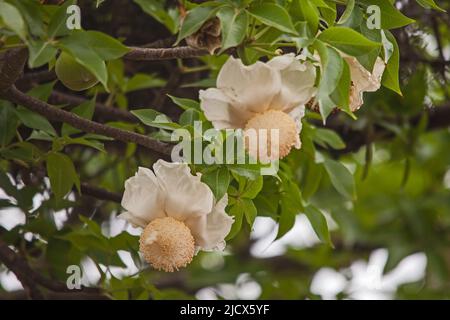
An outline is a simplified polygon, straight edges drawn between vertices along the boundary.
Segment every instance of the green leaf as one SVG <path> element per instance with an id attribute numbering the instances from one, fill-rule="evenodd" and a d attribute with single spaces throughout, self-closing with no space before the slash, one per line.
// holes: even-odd
<path id="1" fill-rule="evenodd" d="M 334 25 L 336 20 L 337 16 L 336 4 L 329 2 L 328 1 L 328 5 L 324 6 L 315 4 L 319 7 L 319 8 L 322 18 L 326 23 L 329 27 L 330 26 Z M 313 2 L 319 2 L 316 0 L 310 0 Z"/>
<path id="2" fill-rule="evenodd" d="M 290 231 L 295 224 L 297 214 L 299 213 L 299 209 L 295 205 L 291 198 L 284 195 L 281 199 L 281 204 L 280 208 L 281 208 L 280 216 L 278 220 L 278 225 L 279 223 L 276 239 L 278 239 L 285 235 L 289 231 Z"/>
<path id="3" fill-rule="evenodd" d="M 365 6 L 377 6 L 380 8 L 381 18 L 381 29 L 393 29 L 402 27 L 410 24 L 416 21 L 409 18 L 404 15 L 388 0 L 359 0 Z"/>
<path id="4" fill-rule="evenodd" d="M 175 45 L 177 45 L 180 41 L 199 30 L 204 23 L 215 15 L 218 9 L 216 7 L 208 6 L 198 6 L 188 12 L 181 26 Z"/>
<path id="5" fill-rule="evenodd" d="M 225 167 L 220 167 L 219 169 L 211 172 L 206 173 L 202 175 L 201 180 L 208 185 L 211 189 L 217 202 L 226 194 L 230 181 L 230 175 L 229 170 Z"/>
<path id="6" fill-rule="evenodd" d="M 339 135 L 334 131 L 329 129 L 323 128 L 316 128 L 314 131 L 314 141 L 323 147 L 326 147 L 326 145 L 336 150 L 344 149 L 346 145 L 345 144 Z"/>
<path id="7" fill-rule="evenodd" d="M 317 32 L 319 24 L 319 12 L 316 6 L 312 1 L 308 0 L 297 0 L 292 3 L 291 12 L 295 20 L 306 21 L 309 29 L 314 36 Z"/>
<path id="8" fill-rule="evenodd" d="M 302 195 L 305 200 L 310 199 L 318 189 L 323 175 L 323 171 L 324 171 L 322 166 L 315 163 L 314 161 L 310 160 L 305 167 L 305 172 L 306 172 L 305 176 L 302 180 L 301 191 L 302 189 Z"/>
<path id="9" fill-rule="evenodd" d="M 96 236 L 103 237 L 100 226 L 94 221 L 82 215 L 79 215 L 79 217 L 80 221 L 84 223 L 88 226 L 89 230 L 93 232 Z"/>
<path id="10" fill-rule="evenodd" d="M 4 147 L 10 143 L 16 134 L 16 130 L 18 123 L 18 118 L 16 114 L 15 110 L 9 102 L 0 99 L 0 147 Z"/>
<path id="11" fill-rule="evenodd" d="M 234 222 L 231 227 L 231 229 L 229 233 L 226 238 L 227 241 L 231 239 L 237 235 L 241 229 L 245 210 L 242 200 L 238 199 L 235 203 L 229 210 L 229 215 L 230 215 L 234 218 Z"/>
<path id="12" fill-rule="evenodd" d="M 346 8 L 344 12 L 341 16 L 338 22 L 338 24 L 344 24 L 351 18 L 355 5 L 355 0 L 349 0 L 348 2 L 347 0 Z"/>
<path id="13" fill-rule="evenodd" d="M 257 215 L 257 209 L 253 201 L 249 199 L 241 199 L 245 217 L 247 222 L 248 223 L 251 228 Z"/>
<path id="14" fill-rule="evenodd" d="M 27 92 L 28 95 L 35 98 L 45 102 L 47 102 L 49 97 L 50 97 L 52 91 L 55 84 L 55 81 L 53 81 L 48 83 L 39 85 L 33 88 Z"/>
<path id="15" fill-rule="evenodd" d="M 28 31 L 29 33 L 38 37 L 45 37 L 45 33 L 44 18 L 43 8 L 37 1 L 31 0 L 23 0 L 19 1 L 13 1 L 13 5 L 19 10 L 28 26 Z"/>
<path id="16" fill-rule="evenodd" d="M 439 7 L 434 0 L 417 0 L 415 1 L 423 7 L 427 9 L 434 9 L 442 12 L 446 12 L 447 11 L 440 7 Z"/>
<path id="17" fill-rule="evenodd" d="M 331 99 L 330 96 L 334 91 L 339 83 L 340 78 L 341 79 L 344 67 L 343 59 L 336 49 L 326 46 L 322 41 L 316 40 L 314 45 L 320 56 L 321 68 L 321 77 L 318 89 L 318 99 L 320 112 L 324 122 L 336 105 Z"/>
<path id="18" fill-rule="evenodd" d="M 399 47 L 395 38 L 389 31 L 385 30 L 385 34 L 387 39 L 393 44 L 393 52 L 388 62 L 382 78 L 382 84 L 386 87 L 401 95 L 402 95 L 399 82 L 399 76 L 400 54 Z"/>
<path id="19" fill-rule="evenodd" d="M 249 13 L 261 22 L 267 25 L 278 29 L 284 32 L 293 34 L 297 34 L 296 30 L 287 11 L 281 6 L 277 4 L 271 3 L 261 3 L 249 8 Z"/>
<path id="20" fill-rule="evenodd" d="M 129 92 L 145 89 L 153 88 L 157 87 L 161 87 L 165 85 L 166 81 L 154 75 L 139 73 L 132 75 L 134 76 L 127 81 L 126 82 L 124 88 L 124 92 L 128 93 Z"/>
<path id="21" fill-rule="evenodd" d="M 366 54 L 377 48 L 381 46 L 381 44 L 370 40 L 354 30 L 347 27 L 332 27 L 323 31 L 318 37 L 322 41 L 331 45 L 345 53 L 354 56 L 358 56 Z"/>
<path id="22" fill-rule="evenodd" d="M 240 195 L 240 197 L 244 198 L 253 199 L 257 196 L 262 189 L 263 185 L 263 178 L 264 177 L 260 176 L 253 180 L 247 180 L 243 189 L 243 191 Z"/>
<path id="23" fill-rule="evenodd" d="M 48 120 L 42 116 L 21 106 L 16 109 L 16 113 L 22 123 L 26 126 L 33 129 L 41 130 L 53 136 L 58 136 L 55 130 Z"/>
<path id="24" fill-rule="evenodd" d="M 327 223 L 326 218 L 319 209 L 311 205 L 305 208 L 305 214 L 310 222 L 313 229 L 320 240 L 328 245 L 332 246 L 332 244 Z"/>
<path id="25" fill-rule="evenodd" d="M 20 37 L 24 41 L 26 41 L 27 35 L 27 28 L 24 20 L 19 10 L 14 6 L 8 3 L 4 2 L 0 2 L 0 15 L 5 25 Z"/>
<path id="26" fill-rule="evenodd" d="M 29 57 L 28 64 L 30 68 L 36 68 L 46 64 L 54 58 L 57 52 L 57 48 L 54 47 L 47 41 L 38 40 L 34 41 L 33 40 L 28 42 L 29 53 Z"/>
<path id="27" fill-rule="evenodd" d="M 171 13 L 171 9 L 167 10 L 164 6 L 163 1 L 157 0 L 134 0 L 134 2 L 138 4 L 142 9 L 146 13 L 153 17 L 156 20 L 167 27 L 172 34 L 176 33 L 178 26 L 178 20 L 180 19 L 175 19 Z"/>
<path id="28" fill-rule="evenodd" d="M 71 37 L 76 40 L 81 42 L 84 40 L 88 46 L 94 50 L 100 58 L 107 61 L 108 60 L 118 59 L 128 52 L 130 49 L 114 38 L 104 33 L 96 31 L 87 31 L 83 32 L 77 31 L 72 34 Z"/>
<path id="29" fill-rule="evenodd" d="M 296 182 L 293 181 L 290 176 L 291 174 L 284 171 L 280 171 L 279 174 L 282 180 L 281 196 L 280 207 L 280 213 L 278 221 L 279 225 L 278 231 L 276 239 L 278 239 L 284 235 L 290 230 L 291 230 L 295 223 L 297 215 L 304 210 L 302 197 L 301 192 Z"/>
<path id="30" fill-rule="evenodd" d="M 326 46 L 322 43 L 316 40 L 315 45 L 320 57 L 321 67 L 322 72 L 321 79 L 319 85 L 319 96 L 327 96 L 333 92 L 337 86 L 342 74 L 343 68 L 343 60 L 340 54 L 334 49 Z"/>
<path id="31" fill-rule="evenodd" d="M 85 67 L 102 83 L 105 88 L 107 88 L 107 84 L 108 76 L 106 65 L 104 61 L 93 49 L 86 45 L 85 41 L 77 36 L 72 37 L 70 36 L 61 40 L 60 44 L 64 51 L 65 51 L 72 55 L 77 62 Z"/>
<path id="32" fill-rule="evenodd" d="M 21 122 L 26 126 L 33 129 L 41 130 L 53 136 L 58 136 L 55 130 L 48 120 L 44 117 L 22 106 L 17 106 L 16 112 Z M 40 85 L 28 91 L 28 95 L 42 101 L 47 101 L 50 95 L 53 88 L 55 82 L 51 82 L 46 84 Z"/>
<path id="33" fill-rule="evenodd" d="M 70 192 L 74 184 L 80 191 L 80 182 L 76 171 L 72 161 L 69 157 L 61 153 L 51 152 L 47 158 L 47 173 L 49 177 L 52 190 L 54 194 L 57 199 L 62 199 L 66 194 Z"/>
<path id="34" fill-rule="evenodd" d="M 246 33 L 248 25 L 248 13 L 244 10 L 239 10 L 232 7 L 226 7 L 222 8 L 218 11 L 217 16 L 220 20 L 221 24 L 221 35 L 222 37 L 221 52 L 231 47 L 234 47 L 238 45 L 244 40 Z"/>
<path id="35" fill-rule="evenodd" d="M 78 106 L 72 109 L 71 112 L 83 118 L 90 120 L 92 119 L 95 109 L 95 105 L 96 97 L 93 97 L 92 99 L 84 102 Z M 64 136 L 68 136 L 76 133 L 80 133 L 81 131 L 80 130 L 75 128 L 68 124 L 64 123 L 62 126 L 61 131 L 61 135 Z"/>
<path id="36" fill-rule="evenodd" d="M 349 106 L 350 99 L 351 77 L 350 69 L 348 64 L 344 58 L 343 60 L 343 68 L 340 80 L 339 79 L 338 85 L 331 95 L 331 99 L 336 105 L 336 106 L 345 111 L 352 116 L 354 116 Z"/>
<path id="37" fill-rule="evenodd" d="M 234 173 L 252 180 L 257 179 L 261 174 L 261 166 L 257 164 L 233 164 L 227 166 L 230 170 L 230 171 Z"/>
<path id="38" fill-rule="evenodd" d="M 366 54 L 356 57 L 362 66 L 367 70 L 373 70 L 375 64 L 377 59 L 380 55 L 380 53 L 384 47 L 383 39 L 381 35 L 382 31 L 375 29 L 371 30 L 367 27 L 365 23 L 362 23 L 359 29 L 361 33 L 368 39 L 382 44 L 382 46 L 378 47 Z"/>
<path id="39" fill-rule="evenodd" d="M 177 129 L 182 127 L 178 124 L 173 122 L 164 114 L 152 109 L 141 109 L 137 110 L 134 110 L 130 112 L 135 115 L 138 119 L 146 125 L 149 126 L 163 129 L 172 130 Z"/>
<path id="40" fill-rule="evenodd" d="M 353 176 L 350 172 L 344 165 L 334 160 L 326 159 L 323 164 L 329 176 L 331 182 L 335 188 L 340 194 L 349 199 L 355 199 L 356 195 L 355 185 Z"/>
<path id="41" fill-rule="evenodd" d="M 93 148 L 102 152 L 106 152 L 103 143 L 102 143 L 96 140 L 90 140 L 85 137 L 87 136 L 82 137 L 72 138 L 66 136 L 59 139 L 62 140 L 62 146 L 73 144 L 75 144 L 87 146 Z"/>
<path id="42" fill-rule="evenodd" d="M 187 110 L 192 108 L 200 111 L 200 106 L 199 102 L 196 101 L 191 99 L 181 98 L 175 97 L 171 95 L 168 94 L 169 98 L 178 106 L 182 108 L 183 110 Z"/>
<path id="43" fill-rule="evenodd" d="M 179 123 L 183 126 L 194 125 L 194 121 L 200 121 L 202 115 L 198 110 L 194 109 L 188 109 L 182 113 L 179 119 Z"/>
<path id="44" fill-rule="evenodd" d="M 49 23 L 48 30 L 47 35 L 48 33 L 48 38 L 52 39 L 57 37 L 66 35 L 70 33 L 69 28 L 68 30 L 66 25 L 67 17 L 67 8 L 71 5 L 75 4 L 75 0 L 70 0 L 64 2 L 56 11 L 52 16 Z"/>

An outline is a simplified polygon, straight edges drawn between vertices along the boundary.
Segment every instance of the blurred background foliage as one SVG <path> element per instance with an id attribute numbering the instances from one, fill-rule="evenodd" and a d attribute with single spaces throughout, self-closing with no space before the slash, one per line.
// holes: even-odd
<path id="1" fill-rule="evenodd" d="M 173 274 L 166 274 L 149 269 L 138 256 L 138 231 L 117 220 L 124 181 L 141 166 L 149 167 L 161 154 L 132 143 L 123 143 L 101 135 L 85 133 L 66 124 L 62 125 L 5 100 L 0 100 L 0 228 L 0 273 L 0 298 L 93 298 L 136 299 L 218 298 L 303 299 L 359 297 L 354 292 L 382 292 L 389 298 L 450 299 L 450 111 L 449 96 L 450 32 L 449 3 L 445 1 L 395 1 L 402 13 L 416 22 L 391 30 L 399 45 L 401 95 L 387 88 L 365 95 L 365 103 L 354 120 L 343 112 L 332 112 L 324 126 L 318 112 L 308 111 L 303 123 L 302 149 L 293 151 L 280 165 L 279 178 L 257 175 L 259 166 L 193 166 L 191 170 L 202 172 L 204 181 L 217 193 L 227 190 L 231 197 L 228 212 L 236 218 L 225 253 L 200 253 L 189 267 Z M 28 63 L 16 86 L 34 97 L 73 112 L 85 118 L 166 141 L 172 128 L 183 127 L 192 128 L 192 120 L 203 120 L 205 127 L 210 126 L 198 109 L 198 89 L 214 86 L 219 69 L 231 53 L 251 62 L 276 55 L 275 49 L 293 53 L 313 38 L 310 32 L 291 38 L 283 34 L 290 24 L 276 16 L 259 24 L 255 8 L 243 37 L 230 38 L 224 54 L 158 61 L 136 61 L 120 58 L 128 49 L 123 45 L 151 48 L 169 48 L 177 39 L 181 17 L 202 1 L 156 1 L 150 0 L 80 1 L 83 29 L 103 32 L 112 38 L 101 38 L 97 50 L 107 74 L 102 83 L 82 93 L 74 93 L 57 81 L 52 70 L 59 49 L 84 59 L 75 48 L 84 45 L 55 27 L 61 19 L 61 1 L 1 1 L 0 51 L 26 45 L 30 52 Z M 275 4 L 284 9 L 298 30 L 325 28 L 352 11 L 351 19 L 356 19 L 356 11 L 374 2 L 388 8 L 393 1 L 263 1 L 217 1 L 242 7 Z M 400 266 L 406 257 L 419 253 L 425 257 L 426 268 L 415 259 L 409 267 L 416 273 L 424 268 L 423 276 L 399 282 L 393 287 L 380 285 L 382 278 Z M 355 264 L 361 266 L 383 247 L 387 264 L 372 265 L 376 279 L 355 286 Z M 93 290 L 71 291 L 64 290 L 68 265 L 83 265 L 84 284 Z M 322 269 L 333 274 L 322 287 L 313 284 Z M 268 28 L 255 44 L 251 40 L 252 28 Z M 25 26 L 8 21 L 12 10 L 22 16 Z M 15 287 L 7 284 L 12 271 L 21 283 Z M 152 108 L 153 112 L 143 115 L 135 110 Z M 99 112 L 101 108 L 114 108 L 117 113 Z M 167 117 L 162 123 L 156 118 L 161 112 Z M 30 267 L 33 275 L 31 282 L 25 274 Z M 211 183 L 217 175 L 220 179 L 219 186 Z M 331 296 L 324 293 L 327 285 L 331 286 Z M 214 16 L 208 11 L 203 20 Z M 223 22 L 228 12 L 222 11 Z"/>

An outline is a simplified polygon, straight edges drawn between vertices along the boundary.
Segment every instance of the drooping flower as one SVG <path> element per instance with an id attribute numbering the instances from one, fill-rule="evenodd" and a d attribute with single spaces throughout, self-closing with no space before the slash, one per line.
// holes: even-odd
<path id="1" fill-rule="evenodd" d="M 301 119 L 304 115 L 305 104 L 315 95 L 316 89 L 314 85 L 316 77 L 315 67 L 310 62 L 302 62 L 293 54 L 278 56 L 265 63 L 259 61 L 246 67 L 240 59 L 230 57 L 223 66 L 217 78 L 217 88 L 210 88 L 206 90 L 201 90 L 199 94 L 202 109 L 207 119 L 211 121 L 216 129 L 244 129 L 244 133 L 251 129 L 257 130 L 262 129 L 279 129 L 279 141 L 271 141 L 267 139 L 265 144 L 269 151 L 271 143 L 278 143 L 279 158 L 285 157 L 290 151 L 292 147 L 300 148 L 301 144 L 299 134 L 301 130 Z M 249 154 L 257 156 L 265 153 L 260 150 L 248 149 Z"/>
<path id="2" fill-rule="evenodd" d="M 386 65 L 382 59 L 378 57 L 376 61 L 372 72 L 370 72 L 361 65 L 356 58 L 348 56 L 343 57 L 347 62 L 350 68 L 351 78 L 350 103 L 350 107 L 351 111 L 356 111 L 362 106 L 363 102 L 363 92 L 375 92 L 380 88 L 382 76 Z"/>
<path id="3" fill-rule="evenodd" d="M 225 246 L 225 238 L 230 230 L 234 220 L 224 211 L 228 201 L 227 195 L 216 202 L 212 192 L 208 186 L 200 181 L 200 175 L 194 176 L 190 173 L 188 165 L 183 163 L 170 163 L 159 159 L 153 166 L 153 171 L 147 168 L 140 167 L 135 175 L 127 180 L 125 184 L 125 190 L 122 201 L 122 206 L 127 210 L 118 217 L 125 219 L 135 226 L 144 228 L 140 238 L 140 250 L 146 261 L 156 269 L 172 272 L 189 264 L 198 250 L 223 250 Z"/>

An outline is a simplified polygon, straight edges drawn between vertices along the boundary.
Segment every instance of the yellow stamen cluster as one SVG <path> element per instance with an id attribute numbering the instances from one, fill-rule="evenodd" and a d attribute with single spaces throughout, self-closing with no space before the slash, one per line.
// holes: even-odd
<path id="1" fill-rule="evenodd" d="M 291 149 L 295 144 L 298 139 L 296 125 L 292 117 L 284 112 L 276 110 L 268 110 L 269 111 L 256 115 L 247 122 L 244 133 L 246 150 L 250 153 L 249 154 L 257 158 L 261 161 L 281 159 L 288 155 Z M 250 143 L 249 140 L 253 136 L 249 133 L 251 128 L 257 131 L 257 143 Z M 278 141 L 272 141 L 270 129 L 278 129 L 279 131 Z M 258 134 L 261 129 L 267 129 L 267 134 L 265 135 Z M 275 149 L 278 148 L 278 157 L 276 154 L 272 154 L 272 144 Z M 266 139 L 265 144 L 262 140 L 260 143 L 260 139 Z"/>
<path id="2" fill-rule="evenodd" d="M 153 267 L 158 270 L 162 270 L 168 272 L 172 272 L 186 266 L 191 262 L 195 252 L 195 246 L 194 239 L 188 227 L 182 222 L 170 217 L 166 217 L 153 220 L 147 225 L 140 237 L 140 250 L 147 262 Z"/>

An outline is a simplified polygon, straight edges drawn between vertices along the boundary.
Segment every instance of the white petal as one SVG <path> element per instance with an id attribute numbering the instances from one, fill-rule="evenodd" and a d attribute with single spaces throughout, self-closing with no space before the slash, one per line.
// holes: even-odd
<path id="1" fill-rule="evenodd" d="M 381 78 L 385 68 L 385 64 L 383 60 L 379 58 L 377 58 L 374 68 L 373 73 L 372 73 L 367 70 L 360 64 L 356 58 L 352 57 L 345 57 L 345 59 L 349 65 L 351 74 L 351 78 L 354 85 L 358 91 L 365 92 L 371 92 L 375 91 L 379 89 L 381 85 Z"/>
<path id="2" fill-rule="evenodd" d="M 262 62 L 258 61 L 250 66 L 246 66 L 238 59 L 230 57 L 224 65 L 219 73 L 217 80 L 217 87 L 227 94 L 233 101 L 236 101 L 236 107 L 245 109 L 254 112 L 264 112 L 269 107 L 274 96 L 278 94 L 281 89 L 281 80 L 279 72 Z"/>
<path id="3" fill-rule="evenodd" d="M 314 87 L 316 76 L 315 67 L 309 62 L 301 62 L 292 54 L 286 54 L 288 55 L 279 56 L 272 59 L 267 64 L 280 72 L 282 84 L 280 92 L 272 102 L 272 108 L 288 112 L 293 108 L 307 103 L 316 93 L 316 88 Z"/>
<path id="4" fill-rule="evenodd" d="M 303 105 L 293 109 L 288 113 L 294 120 L 296 124 L 297 134 L 297 139 L 295 145 L 295 149 L 300 149 L 301 146 L 300 135 L 302 127 L 302 123 L 301 121 L 305 114 L 305 106 Z"/>
<path id="5" fill-rule="evenodd" d="M 190 228 L 195 240 L 196 246 L 203 250 L 223 250 L 225 247 L 225 238 L 228 234 L 234 221 L 232 217 L 225 212 L 225 208 L 228 203 L 228 198 L 226 194 L 214 207 L 210 213 L 206 216 L 194 217 L 190 218 L 185 221 L 186 225 Z"/>
<path id="6" fill-rule="evenodd" d="M 170 163 L 160 159 L 153 166 L 154 171 L 159 182 L 165 192 L 165 202 L 164 206 L 166 214 L 178 220 L 183 221 L 194 216 L 205 216 L 212 210 L 214 199 L 212 192 L 207 185 L 200 181 L 200 177 L 191 175 L 188 165 L 185 163 Z"/>
<path id="7" fill-rule="evenodd" d="M 147 223 L 154 219 L 166 216 L 163 210 L 164 194 L 161 189 L 155 176 L 151 170 L 147 168 L 139 167 L 138 171 L 134 176 L 129 178 L 125 183 L 125 189 L 121 203 L 123 208 L 124 208 L 129 212 L 123 217 L 128 217 L 133 216 L 134 218 L 129 219 L 130 223 L 138 224 L 135 221 L 139 221 Z"/>
<path id="8" fill-rule="evenodd" d="M 363 92 L 357 89 L 356 86 L 352 85 L 350 89 L 350 93 L 349 102 L 350 110 L 353 112 L 357 110 L 362 106 L 363 102 Z"/>
<path id="9" fill-rule="evenodd" d="M 385 68 L 385 64 L 383 60 L 378 57 L 374 66 L 373 74 L 367 70 L 358 62 L 356 58 L 352 57 L 345 57 L 345 59 L 348 63 L 350 68 L 352 84 L 350 96 L 350 108 L 353 112 L 360 108 L 363 103 L 363 92 L 372 92 L 376 91 L 380 88 L 382 76 Z"/>
<path id="10" fill-rule="evenodd" d="M 123 212 L 117 216 L 117 218 L 126 220 L 128 222 L 134 227 L 136 228 L 138 227 L 145 228 L 145 227 L 148 223 L 142 219 L 138 218 L 140 217 L 135 216 L 129 212 Z"/>
<path id="11" fill-rule="evenodd" d="M 277 70 L 282 70 L 288 68 L 293 62 L 296 58 L 294 53 L 289 53 L 283 55 L 277 56 L 273 58 L 269 61 L 267 63 L 270 67 L 274 68 Z"/>
<path id="12" fill-rule="evenodd" d="M 374 66 L 373 72 L 372 73 L 372 77 L 374 80 L 375 86 L 373 87 L 366 88 L 366 91 L 370 91 L 372 92 L 378 90 L 380 87 L 383 74 L 386 67 L 386 63 L 380 58 L 378 57 Z"/>
<path id="13" fill-rule="evenodd" d="M 250 112 L 243 108 L 239 108 L 233 107 L 233 100 L 225 94 L 221 89 L 213 88 L 208 89 L 199 91 L 199 95 L 201 108 L 204 112 L 207 119 L 211 121 L 216 129 L 233 128 L 243 128 L 248 121 L 255 113 Z"/>

